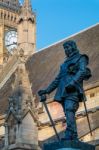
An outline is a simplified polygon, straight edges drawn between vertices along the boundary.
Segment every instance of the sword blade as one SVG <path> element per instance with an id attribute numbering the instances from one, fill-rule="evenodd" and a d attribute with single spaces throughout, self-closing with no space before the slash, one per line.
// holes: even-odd
<path id="1" fill-rule="evenodd" d="M 86 95 L 84 95 L 85 97 L 85 99 L 83 102 L 84 104 L 86 115 L 87 119 L 90 132 L 90 133 L 92 137 L 92 131 L 89 118 L 87 110 L 86 102 L 84 101 L 87 100 Z"/>
<path id="2" fill-rule="evenodd" d="M 43 104 L 45 108 L 49 118 L 53 128 L 57 138 L 59 142 L 61 141 L 56 129 L 55 124 L 48 109 L 46 102 L 43 102 Z"/>

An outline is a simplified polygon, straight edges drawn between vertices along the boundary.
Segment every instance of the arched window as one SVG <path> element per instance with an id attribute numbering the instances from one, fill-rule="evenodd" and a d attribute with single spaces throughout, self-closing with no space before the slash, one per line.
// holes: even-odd
<path id="1" fill-rule="evenodd" d="M 15 15 L 14 22 L 16 22 L 16 17 Z"/>
<path id="2" fill-rule="evenodd" d="M 13 21 L 13 16 L 11 16 L 11 21 Z"/>
<path id="3" fill-rule="evenodd" d="M 8 12 L 8 21 L 10 17 L 10 16 Z"/>
<path id="4" fill-rule="evenodd" d="M 6 19 L 6 12 L 4 15 L 4 19 Z"/>

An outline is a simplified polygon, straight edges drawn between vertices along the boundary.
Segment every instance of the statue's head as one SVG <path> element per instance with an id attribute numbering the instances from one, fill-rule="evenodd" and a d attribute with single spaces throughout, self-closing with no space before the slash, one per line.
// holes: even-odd
<path id="1" fill-rule="evenodd" d="M 63 44 L 63 46 L 64 50 L 66 55 L 68 56 L 66 57 L 69 57 L 78 52 L 77 46 L 75 41 L 71 40 L 67 41 Z"/>

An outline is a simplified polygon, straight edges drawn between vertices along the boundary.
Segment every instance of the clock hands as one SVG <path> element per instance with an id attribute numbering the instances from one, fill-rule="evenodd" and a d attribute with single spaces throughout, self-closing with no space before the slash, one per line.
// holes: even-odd
<path id="1" fill-rule="evenodd" d="M 6 45 L 6 46 L 10 47 L 9 46 L 17 44 L 17 42 L 13 42 L 12 44 Z"/>

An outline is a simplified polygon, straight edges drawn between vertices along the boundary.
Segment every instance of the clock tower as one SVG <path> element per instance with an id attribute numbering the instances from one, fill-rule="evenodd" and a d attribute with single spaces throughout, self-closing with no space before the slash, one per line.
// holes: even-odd
<path id="1" fill-rule="evenodd" d="M 2 1 L 0 0 L 0 65 L 2 66 L 5 60 L 8 56 L 12 54 L 13 50 L 17 48 L 17 19 L 20 12 L 20 5 L 18 0 L 2 0 Z"/>

